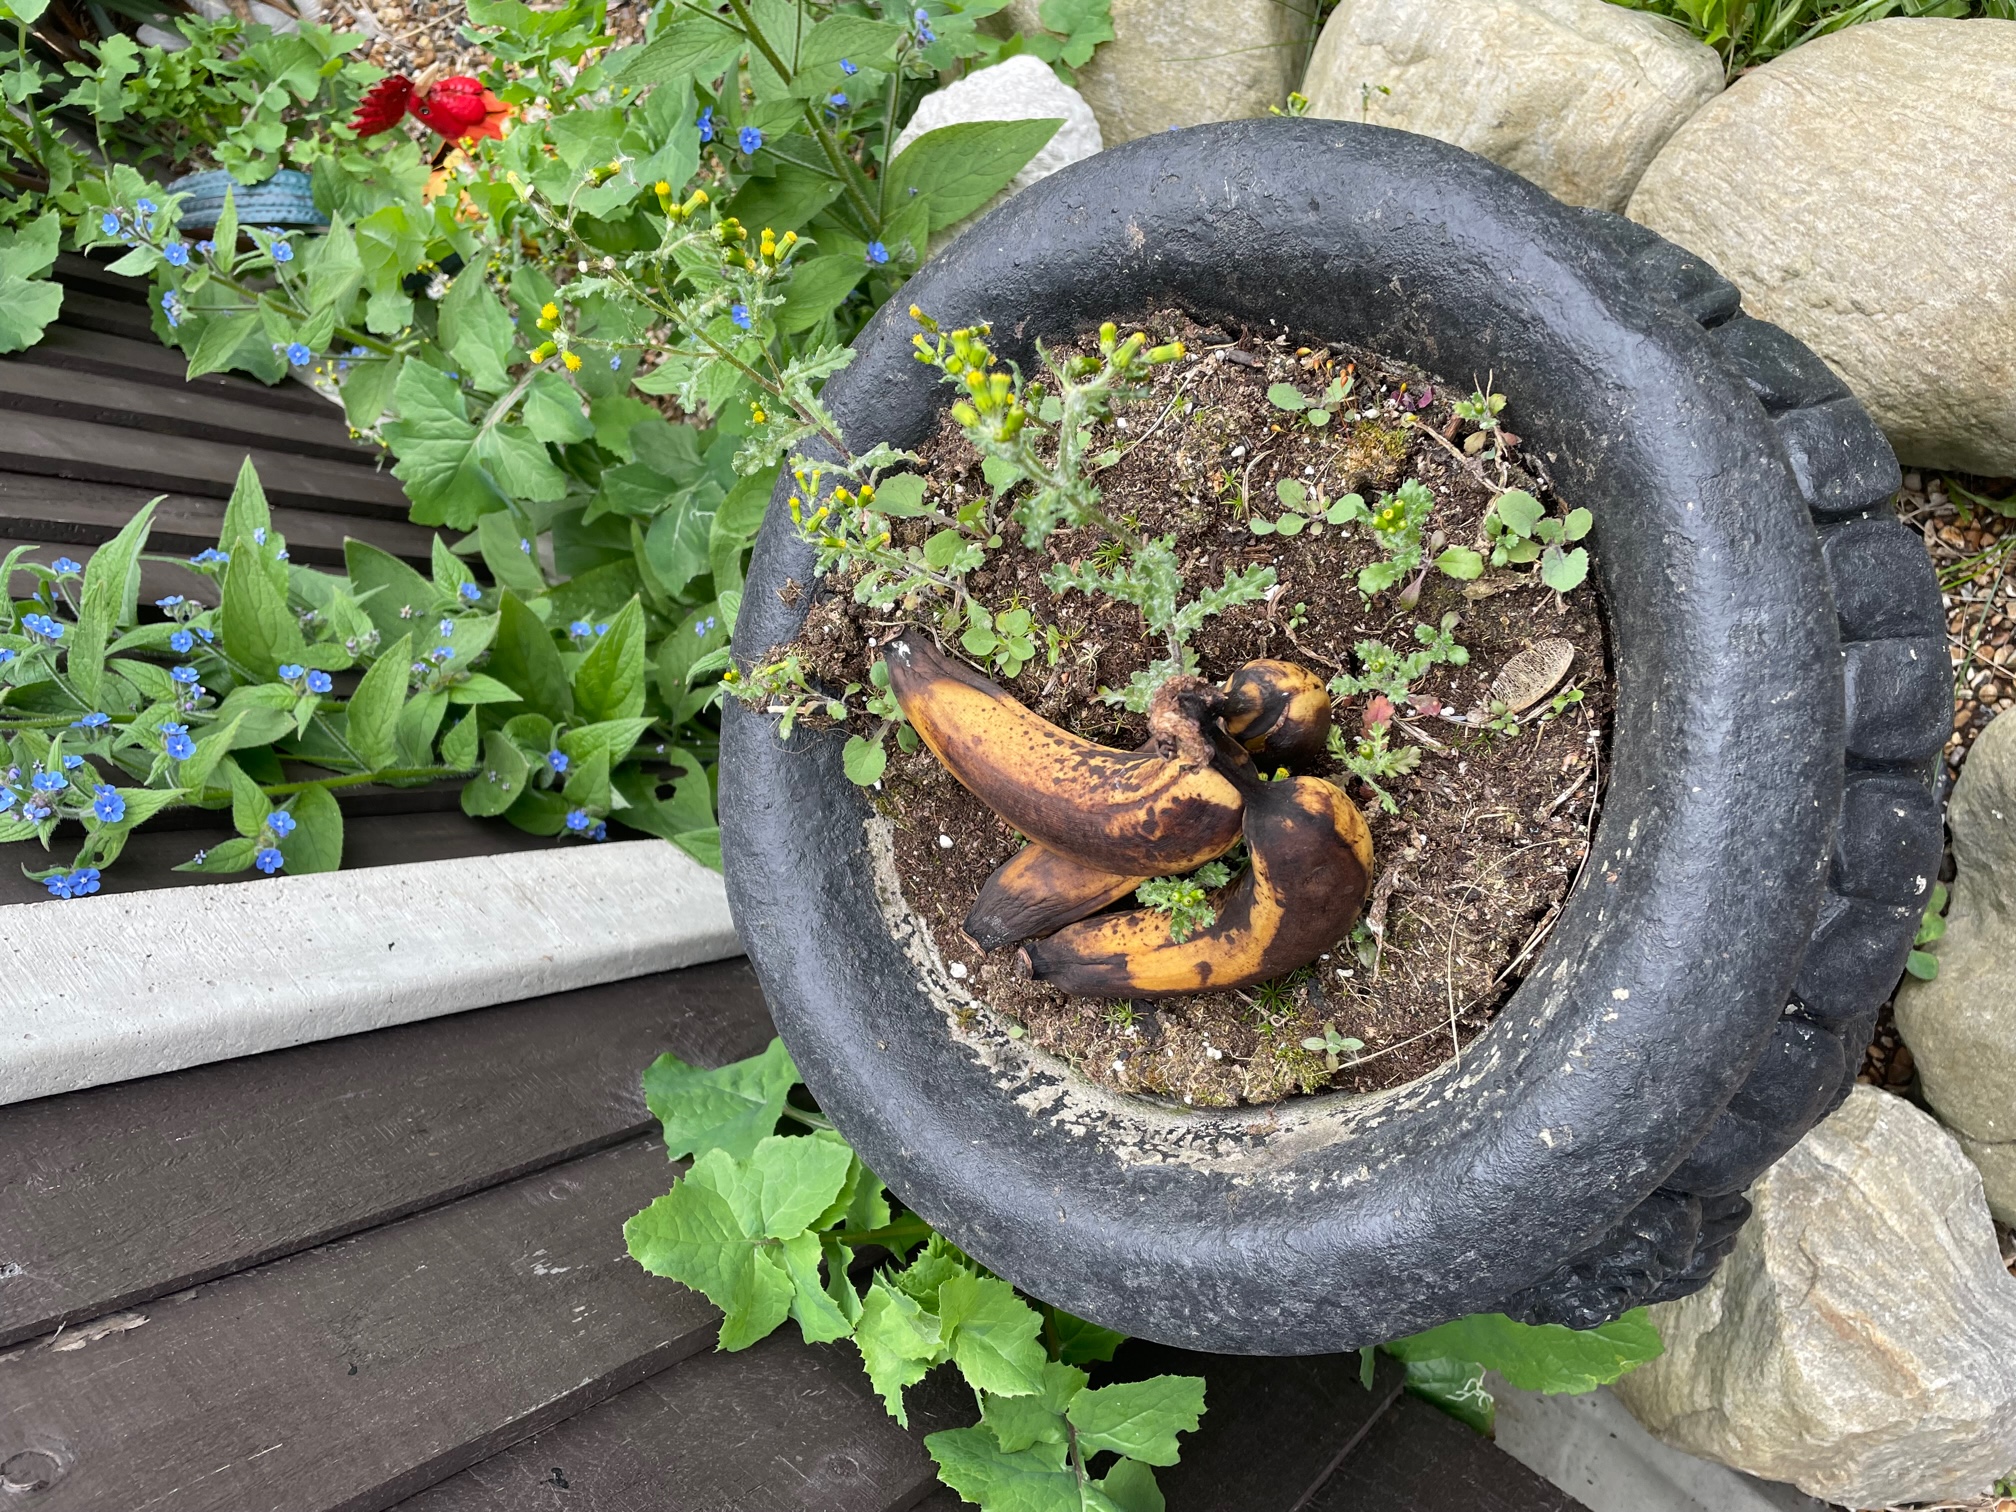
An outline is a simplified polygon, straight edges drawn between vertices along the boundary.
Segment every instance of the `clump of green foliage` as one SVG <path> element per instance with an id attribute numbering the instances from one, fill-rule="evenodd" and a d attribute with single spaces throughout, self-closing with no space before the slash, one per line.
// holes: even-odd
<path id="1" fill-rule="evenodd" d="M 1678 22 L 1722 55 L 1730 78 L 1810 40 L 1854 25 L 1893 16 L 1972 17 L 2016 19 L 2016 0 L 1614 0 L 1631 8 L 1647 10 Z"/>
<path id="2" fill-rule="evenodd" d="M 1590 562 L 1586 548 L 1572 544 L 1586 537 L 1594 521 L 1587 508 L 1575 508 L 1560 520 L 1546 515 L 1544 506 L 1524 489 L 1509 489 L 1497 496 L 1482 522 L 1493 568 L 1539 561 L 1541 580 L 1562 595 L 1581 585 L 1586 580 Z"/>
<path id="3" fill-rule="evenodd" d="M 1173 942 L 1182 943 L 1199 931 L 1214 926 L 1217 915 L 1209 900 L 1210 892 L 1226 885 L 1231 879 L 1231 869 L 1221 861 L 1207 862 L 1186 877 L 1155 878 L 1144 882 L 1136 889 L 1136 899 L 1143 906 L 1169 915 L 1169 929 Z"/>
<path id="4" fill-rule="evenodd" d="M 1907 956 L 1906 969 L 1914 978 L 1927 981 L 1936 979 L 1939 969 L 1939 957 L 1924 948 L 1942 939 L 1948 925 L 1944 916 L 1950 892 L 1944 883 L 1935 882 L 1929 899 L 1914 936 L 1913 947 Z"/>

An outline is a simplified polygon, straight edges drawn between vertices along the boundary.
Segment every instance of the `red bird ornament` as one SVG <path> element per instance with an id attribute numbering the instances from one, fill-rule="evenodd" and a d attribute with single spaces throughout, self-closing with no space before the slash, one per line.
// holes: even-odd
<path id="1" fill-rule="evenodd" d="M 510 107 L 471 76 L 449 76 L 420 91 L 409 77 L 393 74 L 378 82 L 362 99 L 350 125 L 363 138 L 390 130 L 408 113 L 450 142 L 485 137 L 502 139 L 502 124 L 510 114 Z"/>

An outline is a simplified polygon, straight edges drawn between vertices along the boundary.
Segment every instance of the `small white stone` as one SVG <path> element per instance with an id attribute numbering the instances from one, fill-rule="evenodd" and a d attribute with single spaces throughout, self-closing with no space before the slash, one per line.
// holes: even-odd
<path id="1" fill-rule="evenodd" d="M 948 835 L 942 833 L 938 838 L 940 848 L 950 850 L 953 846 L 953 841 Z"/>
<path id="2" fill-rule="evenodd" d="M 955 961 L 950 966 L 950 975 L 956 979 L 964 979 L 967 975 L 967 968 L 963 963 Z"/>

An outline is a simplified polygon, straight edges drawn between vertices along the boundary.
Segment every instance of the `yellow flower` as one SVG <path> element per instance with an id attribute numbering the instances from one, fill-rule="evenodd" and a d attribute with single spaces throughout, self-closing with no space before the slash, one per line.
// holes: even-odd
<path id="1" fill-rule="evenodd" d="M 552 302 L 547 302 L 541 308 L 540 314 L 542 319 L 553 321 L 557 320 L 559 316 L 559 311 L 556 304 Z"/>
<path id="2" fill-rule="evenodd" d="M 759 424 L 765 423 L 767 419 L 767 415 L 765 411 L 759 407 L 752 406 L 751 417 L 753 422 Z"/>
<path id="3" fill-rule="evenodd" d="M 582 366 L 582 360 L 577 353 L 570 351 L 563 355 L 563 364 L 569 372 L 578 372 Z"/>

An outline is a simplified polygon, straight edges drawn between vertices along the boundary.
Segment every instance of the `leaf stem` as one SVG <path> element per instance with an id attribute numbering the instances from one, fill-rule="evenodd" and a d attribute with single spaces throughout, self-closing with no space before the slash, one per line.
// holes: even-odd
<path id="1" fill-rule="evenodd" d="M 318 788 L 326 790 L 356 786 L 376 782 L 403 781 L 468 776 L 475 768 L 463 769 L 441 766 L 411 768 L 391 768 L 321 779 L 306 780 L 261 786 L 261 791 L 269 798 L 287 796 Z"/>

